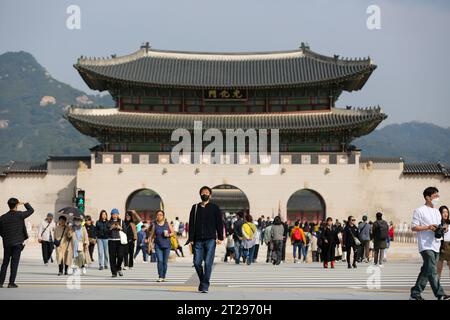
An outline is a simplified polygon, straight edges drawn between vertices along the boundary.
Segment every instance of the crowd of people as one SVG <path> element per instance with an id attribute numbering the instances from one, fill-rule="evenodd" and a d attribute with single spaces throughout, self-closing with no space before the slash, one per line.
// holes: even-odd
<path id="1" fill-rule="evenodd" d="M 357 263 L 373 261 L 375 265 L 382 267 L 387 258 L 387 250 L 391 241 L 393 241 L 393 227 L 382 219 L 382 213 L 378 212 L 374 222 L 368 220 L 367 214 L 363 216 L 361 221 L 357 224 L 353 215 L 341 223 L 337 218 L 334 222 L 330 216 L 326 221 L 320 223 L 296 221 L 292 223 L 282 221 L 279 215 L 273 218 L 261 216 L 255 222 L 249 213 L 239 212 L 235 215 L 229 215 L 225 224 L 226 228 L 226 250 L 224 262 L 228 262 L 232 258 L 237 265 L 241 262 L 249 264 L 256 262 L 261 244 L 267 245 L 266 262 L 278 265 L 286 262 L 286 251 L 288 240 L 292 246 L 293 263 L 323 262 L 323 268 L 334 267 L 336 261 L 346 261 L 349 268 L 357 268 Z"/>
<path id="2" fill-rule="evenodd" d="M 52 254 L 55 249 L 59 276 L 67 275 L 76 271 L 83 275 L 94 261 L 94 250 L 97 246 L 99 270 L 110 270 L 112 277 L 124 276 L 123 270 L 132 270 L 137 256 L 142 253 L 143 263 L 157 262 L 158 282 L 166 281 L 170 251 L 174 251 L 177 256 L 184 256 L 183 248 L 178 239 L 186 235 L 193 257 L 193 264 L 200 280 L 199 291 L 208 293 L 216 246 L 226 238 L 226 249 L 223 262 L 232 261 L 249 265 L 256 262 L 262 245 L 267 247 L 265 262 L 279 265 L 286 262 L 286 252 L 288 240 L 292 246 L 293 263 L 319 262 L 325 268 L 335 268 L 336 261 L 346 262 L 349 269 L 357 268 L 358 263 L 372 263 L 381 268 L 386 261 L 388 248 L 394 239 L 393 224 L 384 220 L 381 212 L 376 213 L 373 222 L 364 214 L 359 222 L 353 215 L 342 221 L 328 217 L 325 221 L 316 223 L 303 221 L 283 222 L 279 215 L 273 218 L 261 216 L 255 221 L 249 212 L 222 215 L 220 208 L 210 200 L 212 190 L 205 185 L 198 191 L 202 201 L 191 206 L 189 222 L 183 223 L 177 218 L 169 223 L 163 210 L 157 210 L 154 221 L 143 221 L 136 211 L 128 210 L 121 219 L 119 209 L 112 209 L 109 217 L 105 209 L 100 212 L 98 220 L 94 222 L 91 216 L 69 218 L 61 214 L 55 222 L 53 214 L 49 213 L 38 229 L 38 240 L 41 245 L 44 265 L 53 262 Z M 438 299 L 448 299 L 439 283 L 445 261 L 450 269 L 450 253 L 449 212 L 447 206 L 438 206 L 438 189 L 431 187 L 424 190 L 425 205 L 414 211 L 411 228 L 417 235 L 420 253 L 424 262 L 416 284 L 411 290 L 411 299 L 422 300 L 420 294 L 428 281 Z M 12 197 L 8 202 L 10 211 L 0 217 L 0 234 L 3 239 L 4 255 L 0 277 L 0 286 L 4 283 L 8 266 L 11 261 L 10 289 L 16 287 L 15 280 L 21 252 L 28 237 L 25 221 L 34 211 L 29 203 L 21 203 Z M 18 211 L 18 206 L 23 204 L 27 211 Z"/>

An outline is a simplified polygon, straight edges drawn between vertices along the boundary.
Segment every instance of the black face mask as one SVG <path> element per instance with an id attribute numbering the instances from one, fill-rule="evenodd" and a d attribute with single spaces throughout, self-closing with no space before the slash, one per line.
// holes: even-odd
<path id="1" fill-rule="evenodd" d="M 206 194 L 202 194 L 201 197 L 202 201 L 208 201 L 208 200 L 210 196 Z"/>

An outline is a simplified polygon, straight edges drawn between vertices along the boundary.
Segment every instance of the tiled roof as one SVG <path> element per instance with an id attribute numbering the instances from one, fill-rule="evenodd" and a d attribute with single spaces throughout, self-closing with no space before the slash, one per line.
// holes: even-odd
<path id="1" fill-rule="evenodd" d="M 34 162 L 14 161 L 10 161 L 9 165 L 3 166 L 2 165 L 1 172 L 2 170 L 2 175 L 6 175 L 10 173 L 47 173 L 47 163 Z"/>
<path id="2" fill-rule="evenodd" d="M 115 108 L 107 109 L 88 109 L 71 107 L 66 115 L 69 121 L 80 131 L 85 134 L 94 136 L 93 131 L 100 129 L 116 130 L 133 132 L 140 131 L 173 130 L 178 128 L 193 129 L 195 121 L 202 121 L 202 128 L 233 129 L 241 128 L 267 129 L 277 128 L 285 130 L 289 129 L 302 132 L 324 131 L 334 129 L 368 128 L 369 132 L 375 128 L 379 123 L 387 117 L 379 107 L 362 109 L 342 109 L 334 108 L 330 111 L 312 112 L 291 112 L 269 113 L 237 114 L 203 114 L 123 112 Z"/>
<path id="3" fill-rule="evenodd" d="M 49 156 L 48 159 L 50 161 L 90 161 L 92 157 L 88 156 Z"/>
<path id="4" fill-rule="evenodd" d="M 349 91 L 361 89 L 376 66 L 372 63 L 371 58 L 347 59 L 325 56 L 314 52 L 302 45 L 301 49 L 275 52 L 235 53 L 224 53 L 168 51 L 143 48 L 132 54 L 125 56 L 100 59 L 85 58 L 81 57 L 74 66 L 92 90 L 108 90 L 108 81 L 119 81 L 134 84 L 142 84 L 156 86 L 196 88 L 219 88 L 228 87 L 251 88 L 296 87 L 316 85 L 322 83 L 341 83 L 343 89 Z"/>
<path id="5" fill-rule="evenodd" d="M 444 177 L 449 178 L 450 178 L 450 174 L 449 170 L 439 163 L 408 163 L 410 164 L 405 163 L 404 166 L 403 174 L 408 175 L 444 175 Z"/>

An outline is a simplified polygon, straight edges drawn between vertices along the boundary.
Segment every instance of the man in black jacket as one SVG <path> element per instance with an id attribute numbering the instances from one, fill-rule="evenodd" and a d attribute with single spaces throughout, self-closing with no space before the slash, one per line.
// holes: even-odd
<path id="1" fill-rule="evenodd" d="M 28 237 L 28 236 L 24 220 L 33 214 L 34 210 L 28 202 L 22 203 L 16 198 L 10 198 L 8 201 L 8 205 L 10 209 L 8 212 L 0 217 L 0 236 L 2 237 L 4 250 L 4 256 L 0 274 L 0 287 L 3 287 L 5 280 L 8 266 L 11 260 L 11 270 L 8 288 L 17 288 L 15 281 L 19 264 L 21 252 L 24 246 L 24 242 Z M 17 211 L 18 205 L 24 204 L 26 211 Z"/>
<path id="2" fill-rule="evenodd" d="M 221 213 L 219 207 L 209 201 L 212 191 L 209 187 L 204 186 L 200 190 L 201 203 L 192 205 L 189 221 L 189 232 L 188 243 L 193 244 L 194 260 L 194 265 L 198 275 L 200 282 L 198 290 L 203 293 L 207 293 L 209 288 L 213 262 L 214 262 L 215 248 L 222 243 L 224 236 L 224 226 Z"/>

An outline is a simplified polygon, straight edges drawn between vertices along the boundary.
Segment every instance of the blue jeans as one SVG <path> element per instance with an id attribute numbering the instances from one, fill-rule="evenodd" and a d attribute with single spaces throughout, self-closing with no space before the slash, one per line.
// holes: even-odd
<path id="1" fill-rule="evenodd" d="M 159 278 L 164 278 L 166 277 L 167 269 L 167 264 L 170 252 L 170 248 L 161 248 L 157 245 L 155 248 L 157 259 L 157 266 Z"/>
<path id="2" fill-rule="evenodd" d="M 297 248 L 298 250 L 298 259 L 300 260 L 302 255 L 303 247 L 303 242 L 301 241 L 294 241 L 292 245 L 293 245 L 293 258 L 296 259 L 297 257 Z"/>
<path id="3" fill-rule="evenodd" d="M 98 256 L 99 266 L 100 267 L 107 267 L 109 264 L 109 254 L 108 243 L 108 239 L 97 239 Z"/>
<path id="4" fill-rule="evenodd" d="M 244 249 L 244 256 L 246 257 L 246 261 L 247 265 L 249 265 L 253 262 L 255 250 L 255 245 L 248 249 Z"/>
<path id="5" fill-rule="evenodd" d="M 302 248 L 303 259 L 306 263 L 307 257 L 307 255 L 309 247 L 308 245 L 303 245 Z"/>
<path id="6" fill-rule="evenodd" d="M 428 282 L 429 282 L 433 292 L 436 297 L 445 295 L 444 291 L 440 283 L 439 278 L 437 274 L 437 268 L 436 264 L 439 259 L 439 253 L 435 252 L 431 250 L 425 250 L 420 253 L 423 260 L 423 264 L 420 272 L 417 279 L 415 286 L 411 288 L 411 297 L 419 297 L 424 290 Z"/>
<path id="7" fill-rule="evenodd" d="M 235 243 L 235 251 L 234 249 L 235 255 L 235 263 L 238 264 L 240 263 L 240 259 L 243 254 L 243 248 L 242 241 L 238 240 L 235 240 L 234 245 Z"/>
<path id="8" fill-rule="evenodd" d="M 194 265 L 200 281 L 199 291 L 207 290 L 209 289 L 211 273 L 212 273 L 212 267 L 214 262 L 214 258 L 216 245 L 216 241 L 213 239 L 206 240 L 194 241 Z M 204 266 L 202 265 L 204 260 Z"/>
<path id="9" fill-rule="evenodd" d="M 140 250 L 141 251 L 142 251 L 143 256 L 143 260 L 146 261 L 147 261 L 147 255 L 148 257 L 147 248 L 148 250 L 147 246 L 143 246 L 140 245 L 136 246 L 136 250 L 134 256 L 135 259 L 138 255 Z"/>

